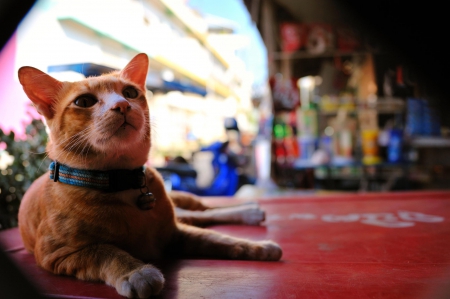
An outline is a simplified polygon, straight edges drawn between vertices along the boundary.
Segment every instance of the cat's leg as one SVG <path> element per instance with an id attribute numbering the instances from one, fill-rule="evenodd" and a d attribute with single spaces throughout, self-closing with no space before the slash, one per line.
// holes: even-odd
<path id="1" fill-rule="evenodd" d="M 170 248 L 171 252 L 184 256 L 196 256 L 225 259 L 248 260 L 275 261 L 279 260 L 282 255 L 282 251 L 279 245 L 272 241 L 254 241 L 233 237 L 217 232 L 208 229 L 204 229 L 184 224 L 178 223 L 178 229 Z"/>
<path id="2" fill-rule="evenodd" d="M 199 197 L 191 193 L 179 191 L 171 191 L 169 194 L 176 207 L 176 215 L 178 220 L 184 223 L 198 226 L 202 226 L 210 224 L 238 224 L 257 225 L 265 219 L 265 212 L 261 210 L 258 204 L 254 202 L 222 207 L 209 207 L 202 203 Z"/>
<path id="3" fill-rule="evenodd" d="M 186 210 L 197 211 L 203 211 L 208 209 L 211 208 L 202 203 L 200 199 L 197 195 L 190 193 L 182 191 L 175 191 L 173 190 L 169 192 L 169 196 L 176 207 Z"/>
<path id="4" fill-rule="evenodd" d="M 164 284 L 164 278 L 161 272 L 155 267 L 151 265 L 134 258 L 126 252 L 114 246 L 105 244 L 89 245 L 71 253 L 59 251 L 67 251 L 67 247 L 63 247 L 52 253 L 45 256 L 39 261 L 42 267 L 57 274 L 68 275 L 74 276 L 81 280 L 96 281 L 100 280 L 111 286 L 115 287 L 118 293 L 129 298 L 146 298 L 152 295 L 156 295 L 160 293 Z"/>
<path id="5" fill-rule="evenodd" d="M 233 206 L 213 208 L 203 211 L 191 211 L 178 208 L 175 209 L 176 215 L 179 220 L 184 223 L 199 226 L 203 226 L 211 224 L 235 224 L 258 225 L 265 220 L 265 212 L 259 208 L 257 202 L 252 204 L 245 204 Z"/>

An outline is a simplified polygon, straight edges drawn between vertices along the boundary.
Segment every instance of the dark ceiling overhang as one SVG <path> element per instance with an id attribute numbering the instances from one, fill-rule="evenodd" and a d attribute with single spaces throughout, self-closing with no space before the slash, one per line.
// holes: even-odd
<path id="1" fill-rule="evenodd" d="M 355 27 L 374 42 L 384 49 L 384 53 L 393 57 L 400 64 L 406 64 L 415 70 L 416 75 L 428 97 L 436 100 L 441 110 L 450 111 L 450 105 L 450 90 L 448 86 L 448 73 L 450 73 L 450 61 L 447 57 L 448 10 L 444 8 L 442 3 L 437 1 L 410 1 L 402 0 L 398 1 L 324 0 L 243 0 L 254 22 L 257 26 L 267 46 L 263 29 L 272 28 L 273 36 L 270 38 L 280 45 L 279 27 L 279 21 L 314 22 L 324 22 L 331 25 L 348 24 Z M 267 14 L 267 6 L 272 6 L 274 23 L 267 25 L 268 20 L 262 16 Z M 280 49 L 268 49 L 269 61 L 270 66 L 271 53 Z"/>

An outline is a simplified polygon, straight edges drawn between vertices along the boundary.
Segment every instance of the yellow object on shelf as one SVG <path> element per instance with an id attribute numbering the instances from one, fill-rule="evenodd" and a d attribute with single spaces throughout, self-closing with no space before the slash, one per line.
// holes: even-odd
<path id="1" fill-rule="evenodd" d="M 379 150 L 378 141 L 378 130 L 366 129 L 361 131 L 362 137 L 362 144 L 363 156 L 366 157 L 377 157 L 378 155 Z"/>
<path id="2" fill-rule="evenodd" d="M 362 135 L 362 145 L 363 157 L 362 162 L 366 165 L 373 165 L 381 163 L 382 161 L 381 157 L 378 156 L 379 152 L 378 138 L 379 132 L 377 129 L 363 129 L 361 133 Z"/>
<path id="3" fill-rule="evenodd" d="M 380 157 L 376 156 L 364 156 L 362 161 L 364 165 L 374 165 L 378 164 L 382 162 L 382 159 Z"/>

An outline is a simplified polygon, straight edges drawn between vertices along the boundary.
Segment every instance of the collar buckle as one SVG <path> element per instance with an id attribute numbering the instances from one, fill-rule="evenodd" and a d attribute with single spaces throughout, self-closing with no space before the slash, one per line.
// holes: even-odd
<path id="1" fill-rule="evenodd" d="M 59 174 L 60 164 L 59 162 L 55 160 L 54 163 L 55 163 L 55 167 L 53 173 L 53 181 L 56 182 L 57 182 L 59 178 Z"/>

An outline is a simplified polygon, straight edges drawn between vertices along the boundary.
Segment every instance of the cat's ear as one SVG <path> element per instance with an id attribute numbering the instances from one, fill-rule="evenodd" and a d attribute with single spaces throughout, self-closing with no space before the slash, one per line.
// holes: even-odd
<path id="1" fill-rule="evenodd" d="M 131 81 L 139 86 L 144 91 L 146 87 L 146 80 L 148 71 L 149 61 L 148 56 L 144 53 L 140 53 L 133 58 L 125 67 L 120 73 L 120 77 Z"/>
<path id="2" fill-rule="evenodd" d="M 35 68 L 26 66 L 19 69 L 18 74 L 19 80 L 22 85 L 25 92 L 29 98 L 34 104 L 38 112 L 48 119 L 53 118 L 54 114 L 53 106 L 56 100 L 57 93 L 59 92 L 62 87 L 63 83 L 57 80 L 45 73 Z"/>

